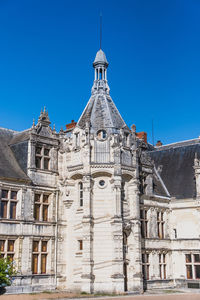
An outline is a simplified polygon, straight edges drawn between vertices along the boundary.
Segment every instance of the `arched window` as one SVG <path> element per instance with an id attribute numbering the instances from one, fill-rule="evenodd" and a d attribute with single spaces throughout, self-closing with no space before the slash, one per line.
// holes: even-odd
<path id="1" fill-rule="evenodd" d="M 83 204 L 83 183 L 81 182 L 80 181 L 78 185 L 79 187 L 79 204 L 82 208 Z"/>

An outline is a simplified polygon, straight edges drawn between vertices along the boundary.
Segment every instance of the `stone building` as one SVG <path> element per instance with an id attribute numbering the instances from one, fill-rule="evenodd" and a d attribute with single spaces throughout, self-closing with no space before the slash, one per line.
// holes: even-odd
<path id="1" fill-rule="evenodd" d="M 48 114 L 45 110 L 41 112 L 37 125 L 33 124 L 31 128 L 21 132 L 0 128 L 0 251 L 2 257 L 11 257 L 19 271 L 9 290 L 11 292 L 25 292 L 58 288 L 63 289 L 90 292 L 102 291 L 107 292 L 142 291 L 149 288 L 192 286 L 199 287 L 200 271 L 200 193 L 200 138 L 163 146 L 160 141 L 155 147 L 148 143 L 146 133 L 137 133 L 134 124 L 130 129 L 120 115 L 111 97 L 107 79 L 108 62 L 104 53 L 101 49 L 97 52 L 94 64 L 94 81 L 90 98 L 79 120 L 67 125 L 66 129 L 58 132 L 51 128 Z"/>

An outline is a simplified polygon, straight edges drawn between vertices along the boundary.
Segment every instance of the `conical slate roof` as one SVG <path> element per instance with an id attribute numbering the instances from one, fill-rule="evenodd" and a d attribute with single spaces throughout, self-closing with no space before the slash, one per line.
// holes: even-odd
<path id="1" fill-rule="evenodd" d="M 111 98 L 108 94 L 102 93 L 103 94 L 98 93 L 93 95 L 92 95 L 90 99 L 87 104 L 87 105 L 80 118 L 77 125 L 81 128 L 85 128 L 87 121 L 90 125 L 91 130 L 95 131 L 98 129 L 103 128 L 110 129 L 109 131 L 115 132 L 115 131 L 121 129 L 119 128 L 127 127 L 126 123 L 125 123 Z"/>
<path id="2" fill-rule="evenodd" d="M 95 69 L 95 79 L 93 85 L 92 91 L 92 95 L 86 106 L 86 107 L 81 116 L 77 124 L 77 126 L 83 129 L 85 129 L 87 122 L 91 129 L 91 132 L 95 132 L 97 130 L 102 128 L 106 129 L 110 132 L 118 132 L 120 129 L 125 127 L 128 128 L 126 124 L 122 118 L 113 101 L 109 94 L 109 87 L 107 81 L 106 71 L 108 66 L 108 63 L 104 52 L 100 49 L 97 53 L 93 65 Z M 100 70 L 102 71 L 102 79 L 99 75 Z"/>
<path id="3" fill-rule="evenodd" d="M 101 50 L 103 49 L 100 49 L 97 53 L 95 59 L 93 63 L 94 65 L 98 64 L 102 64 L 100 63 L 108 65 L 108 61 L 107 61 L 105 53 Z"/>

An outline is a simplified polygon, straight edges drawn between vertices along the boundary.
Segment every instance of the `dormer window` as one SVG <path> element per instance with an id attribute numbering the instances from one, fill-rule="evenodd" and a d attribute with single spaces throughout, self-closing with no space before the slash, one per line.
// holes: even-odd
<path id="1" fill-rule="evenodd" d="M 50 169 L 50 149 L 45 146 L 36 146 L 35 157 L 35 164 L 37 169 L 41 169 L 48 170 Z"/>

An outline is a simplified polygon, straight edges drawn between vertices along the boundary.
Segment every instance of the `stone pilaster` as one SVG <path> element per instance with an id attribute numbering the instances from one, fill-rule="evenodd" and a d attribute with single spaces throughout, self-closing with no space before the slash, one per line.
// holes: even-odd
<path id="1" fill-rule="evenodd" d="M 113 216 L 114 214 L 113 220 L 111 224 L 112 228 L 113 240 L 113 248 L 112 273 L 111 277 L 112 279 L 112 290 L 115 292 L 123 292 L 124 290 L 124 279 L 123 268 L 124 264 L 123 255 L 123 230 L 121 212 L 121 176 L 115 176 L 113 183 L 113 193 L 114 191 L 113 206 L 114 210 L 113 211 Z"/>
<path id="2" fill-rule="evenodd" d="M 82 271 L 82 291 L 90 293 L 94 292 L 93 291 L 93 285 L 94 281 L 93 268 L 94 263 L 93 260 L 93 226 L 92 209 L 91 188 L 91 184 L 92 184 L 90 175 L 85 175 L 83 178 L 83 192 L 84 212 L 82 224 L 83 226 L 83 250 Z"/>
<path id="3" fill-rule="evenodd" d="M 138 184 L 137 180 L 134 180 L 129 183 L 128 195 L 130 208 L 130 234 L 128 238 L 128 251 L 129 257 L 130 263 L 129 261 L 128 282 L 128 290 L 131 291 L 135 291 L 142 292 L 143 288 L 142 266 L 141 259 L 141 233 L 140 214 L 139 195 Z"/>

